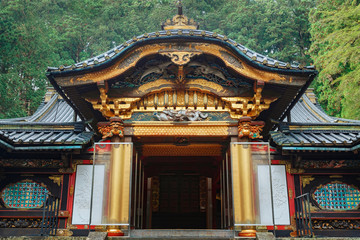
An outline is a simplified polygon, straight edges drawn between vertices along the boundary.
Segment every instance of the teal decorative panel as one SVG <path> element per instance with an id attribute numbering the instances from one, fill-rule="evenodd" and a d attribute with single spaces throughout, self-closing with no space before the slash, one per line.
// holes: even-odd
<path id="1" fill-rule="evenodd" d="M 49 192 L 46 188 L 35 182 L 29 181 L 21 181 L 23 182 L 18 182 L 14 184 L 9 185 L 1 191 L 1 197 L 6 207 L 11 208 L 26 208 L 24 209 L 38 208 L 42 207 L 45 201 L 46 197 Z"/>
<path id="2" fill-rule="evenodd" d="M 337 210 L 347 210 L 356 209 L 360 203 L 360 191 L 356 188 L 345 183 L 333 182 L 325 185 L 322 185 L 315 190 L 314 194 L 314 198 L 322 209 Z"/>

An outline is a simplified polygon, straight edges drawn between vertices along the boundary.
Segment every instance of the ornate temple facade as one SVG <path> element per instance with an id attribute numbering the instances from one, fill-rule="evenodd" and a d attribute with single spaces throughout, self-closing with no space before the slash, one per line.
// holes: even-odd
<path id="1" fill-rule="evenodd" d="M 219 34 L 198 29 L 197 23 L 183 15 L 181 6 L 177 16 L 163 23 L 162 30 L 136 37 L 105 53 L 77 64 L 48 69 L 47 76 L 53 88 L 49 88 L 42 104 L 32 116 L 21 118 L 0 120 L 0 236 L 26 236 L 38 234 L 51 222 L 44 219 L 45 213 L 54 214 L 56 229 L 49 234 L 61 236 L 87 236 L 92 232 L 102 232 L 112 236 L 143 238 L 174 236 L 202 237 L 211 235 L 216 238 L 254 237 L 259 233 L 273 233 L 277 236 L 360 236 L 360 180 L 359 175 L 360 121 L 330 117 L 323 112 L 309 86 L 317 73 L 314 67 L 289 64 L 259 54 Z M 50 195 L 58 200 L 58 208 L 44 210 Z"/>

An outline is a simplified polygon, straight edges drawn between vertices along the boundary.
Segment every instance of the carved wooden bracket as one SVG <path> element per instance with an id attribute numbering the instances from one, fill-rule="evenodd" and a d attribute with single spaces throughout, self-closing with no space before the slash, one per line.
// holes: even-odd
<path id="1" fill-rule="evenodd" d="M 265 124 L 263 121 L 251 121 L 251 117 L 243 117 L 239 119 L 239 124 L 238 129 L 239 135 L 238 133 L 239 138 L 248 137 L 251 139 L 262 139 L 263 137 L 261 134 L 261 132 Z"/>
<path id="2" fill-rule="evenodd" d="M 191 58 L 194 56 L 202 54 L 202 52 L 200 51 L 174 51 L 164 50 L 160 50 L 159 53 L 161 55 L 169 57 L 173 63 L 180 66 L 189 63 Z"/>
<path id="3" fill-rule="evenodd" d="M 132 107 L 133 109 L 133 103 L 140 100 L 140 98 L 109 98 L 107 94 L 108 88 L 106 82 L 104 85 L 98 84 L 98 88 L 100 93 L 100 99 L 86 99 L 86 101 L 90 102 L 95 110 L 99 110 L 102 114 L 102 115 L 108 119 L 112 117 L 116 117 L 125 115 L 129 115 L 129 110 L 130 112 Z M 128 118 L 132 115 L 130 113 L 130 115 Z"/>
<path id="4" fill-rule="evenodd" d="M 122 119 L 117 117 L 113 117 L 112 119 L 111 117 L 109 122 L 99 122 L 98 124 L 98 128 L 99 132 L 103 135 L 102 139 L 109 138 L 110 138 L 114 136 L 119 136 L 120 138 L 124 137 L 124 131 L 123 123 Z"/>

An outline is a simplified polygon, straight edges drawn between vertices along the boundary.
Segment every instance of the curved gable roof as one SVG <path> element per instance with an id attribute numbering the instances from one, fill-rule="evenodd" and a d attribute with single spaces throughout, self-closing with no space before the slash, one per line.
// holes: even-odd
<path id="1" fill-rule="evenodd" d="M 226 46 L 226 47 L 230 48 L 250 64 L 256 67 L 261 68 L 267 71 L 292 72 L 315 72 L 314 66 L 303 66 L 300 64 L 292 64 L 280 61 L 260 54 L 220 34 L 217 34 L 213 32 L 201 30 L 177 29 L 173 30 L 164 30 L 145 34 L 135 37 L 116 47 L 102 54 L 75 64 L 66 66 L 62 65 L 58 67 L 48 67 L 48 75 L 56 75 L 60 73 L 69 73 L 69 74 L 81 71 L 93 70 L 109 64 L 113 61 L 137 46 L 151 42 L 155 42 L 184 39 L 198 41 L 211 42 Z"/>
<path id="2" fill-rule="evenodd" d="M 210 54 L 224 61 L 225 65 L 254 83 L 259 81 L 267 83 L 272 89 L 272 91 L 279 95 L 278 101 L 272 104 L 273 109 L 261 114 L 258 120 L 264 120 L 268 122 L 263 132 L 269 131 L 272 125 L 270 119 L 282 119 L 286 114 L 295 104 L 309 85 L 317 73 L 313 66 L 304 66 L 282 62 L 255 52 L 230 39 L 225 36 L 208 31 L 192 29 L 178 29 L 174 28 L 140 35 L 131 39 L 107 52 L 86 60 L 69 66 L 49 67 L 47 75 L 51 83 L 60 94 L 76 111 L 83 120 L 94 119 L 93 126 L 94 128 L 97 120 L 102 120 L 100 113 L 89 106 L 84 96 L 88 93 L 96 94 L 97 89 L 96 84 L 102 84 L 108 80 L 125 81 L 119 77 L 138 64 L 140 59 L 157 54 L 161 54 L 162 48 L 158 44 L 165 44 L 166 51 L 170 49 L 172 51 L 177 50 L 171 46 L 175 45 L 188 44 L 191 50 L 197 50 L 191 44 L 197 45 L 202 47 L 200 52 L 206 55 Z M 217 52 L 213 54 L 211 47 L 215 47 Z M 149 50 L 154 45 L 158 45 L 157 49 Z M 227 56 L 223 56 L 224 51 Z M 78 88 L 81 84 L 82 88 Z"/>

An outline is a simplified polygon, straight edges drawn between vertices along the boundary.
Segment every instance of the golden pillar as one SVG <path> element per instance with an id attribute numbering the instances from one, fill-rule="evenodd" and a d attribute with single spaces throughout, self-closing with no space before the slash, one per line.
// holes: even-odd
<path id="1" fill-rule="evenodd" d="M 110 172 L 109 181 L 109 194 L 108 213 L 109 223 L 118 223 L 129 224 L 130 198 L 130 191 L 131 169 L 132 148 L 132 144 L 126 143 L 120 144 L 113 144 L 111 148 Z"/>
<path id="2" fill-rule="evenodd" d="M 255 229 L 254 224 L 256 224 L 256 204 L 253 168 L 253 164 L 251 148 L 251 144 L 247 144 L 231 143 L 230 147 L 231 151 L 232 180 L 233 194 L 234 223 L 235 227 L 241 225 L 241 231 L 239 235 L 245 237 L 254 237 L 256 232 Z M 250 117 L 244 117 L 239 120 L 239 141 L 249 141 L 249 139 L 263 138 L 260 134 L 265 122 L 256 121 L 258 122 L 252 121 Z"/>
<path id="3" fill-rule="evenodd" d="M 121 118 L 111 118 L 110 122 L 100 123 L 98 125 L 99 131 L 103 136 L 103 138 L 110 138 L 112 143 L 110 157 L 110 165 L 108 183 L 108 190 L 107 197 L 108 195 L 107 214 L 107 223 L 114 224 L 129 224 L 130 204 L 131 165 L 132 163 L 132 143 L 125 143 L 121 142 L 124 136 L 123 131 L 124 127 Z"/>
<path id="4" fill-rule="evenodd" d="M 232 176 L 233 190 L 234 212 L 234 224 L 247 224 L 251 225 L 255 223 L 256 219 L 255 212 L 255 207 L 253 179 L 253 173 L 251 153 L 251 146 L 244 144 L 237 144 L 231 143 L 231 152 Z"/>

